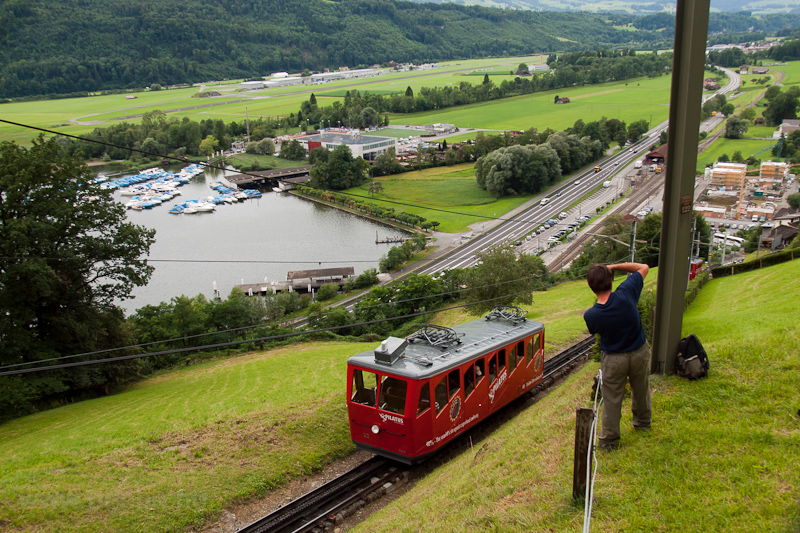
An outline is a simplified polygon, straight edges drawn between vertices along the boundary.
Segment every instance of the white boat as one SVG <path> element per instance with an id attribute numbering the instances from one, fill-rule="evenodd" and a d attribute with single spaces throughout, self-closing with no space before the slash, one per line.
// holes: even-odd
<path id="1" fill-rule="evenodd" d="M 195 207 L 198 211 L 203 212 L 210 212 L 215 210 L 215 208 L 214 204 L 206 202 L 198 202 Z"/>
<path id="2" fill-rule="evenodd" d="M 194 214 L 198 212 L 198 210 L 194 205 L 189 205 L 183 209 L 183 214 Z"/>

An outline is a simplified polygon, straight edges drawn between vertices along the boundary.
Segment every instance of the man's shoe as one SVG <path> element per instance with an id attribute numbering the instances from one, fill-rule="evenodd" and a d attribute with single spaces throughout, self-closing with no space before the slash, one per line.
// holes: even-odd
<path id="1" fill-rule="evenodd" d="M 642 431 L 647 432 L 651 430 L 651 426 L 647 425 L 649 426 L 634 426 L 634 429 L 637 431 Z"/>

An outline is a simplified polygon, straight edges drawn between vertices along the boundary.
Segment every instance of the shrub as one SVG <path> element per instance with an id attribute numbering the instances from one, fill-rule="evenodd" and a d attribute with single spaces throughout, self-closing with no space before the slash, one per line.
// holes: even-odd
<path id="1" fill-rule="evenodd" d="M 320 301 L 324 301 L 332 298 L 336 296 L 339 290 L 339 285 L 335 283 L 328 283 L 323 285 L 322 285 L 316 294 L 316 299 Z"/>

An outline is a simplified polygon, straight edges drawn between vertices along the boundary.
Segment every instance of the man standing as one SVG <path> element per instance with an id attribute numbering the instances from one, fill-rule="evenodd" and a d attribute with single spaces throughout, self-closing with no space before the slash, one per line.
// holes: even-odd
<path id="1" fill-rule="evenodd" d="M 645 264 L 635 263 L 622 263 L 610 265 L 593 265 L 587 273 L 587 283 L 597 297 L 597 303 L 583 314 L 590 333 L 600 335 L 603 407 L 602 422 L 602 431 L 599 438 L 599 449 L 609 450 L 617 448 L 620 437 L 621 408 L 626 382 L 629 378 L 632 391 L 632 403 L 633 425 L 636 430 L 649 430 L 651 422 L 651 399 L 649 385 L 650 361 L 650 348 L 646 340 L 637 305 L 649 267 Z M 615 291 L 611 291 L 614 271 L 630 273 L 627 279 L 620 284 Z"/>

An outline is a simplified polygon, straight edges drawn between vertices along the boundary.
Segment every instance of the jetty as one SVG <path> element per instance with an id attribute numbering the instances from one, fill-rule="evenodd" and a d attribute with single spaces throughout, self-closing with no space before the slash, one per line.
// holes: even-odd
<path id="1" fill-rule="evenodd" d="M 284 169 L 276 169 L 261 171 L 253 171 L 246 174 L 238 174 L 227 176 L 227 180 L 232 184 L 241 188 L 255 188 L 268 186 L 273 187 L 277 186 L 282 183 L 304 183 L 311 180 L 310 173 L 311 165 Z"/>

